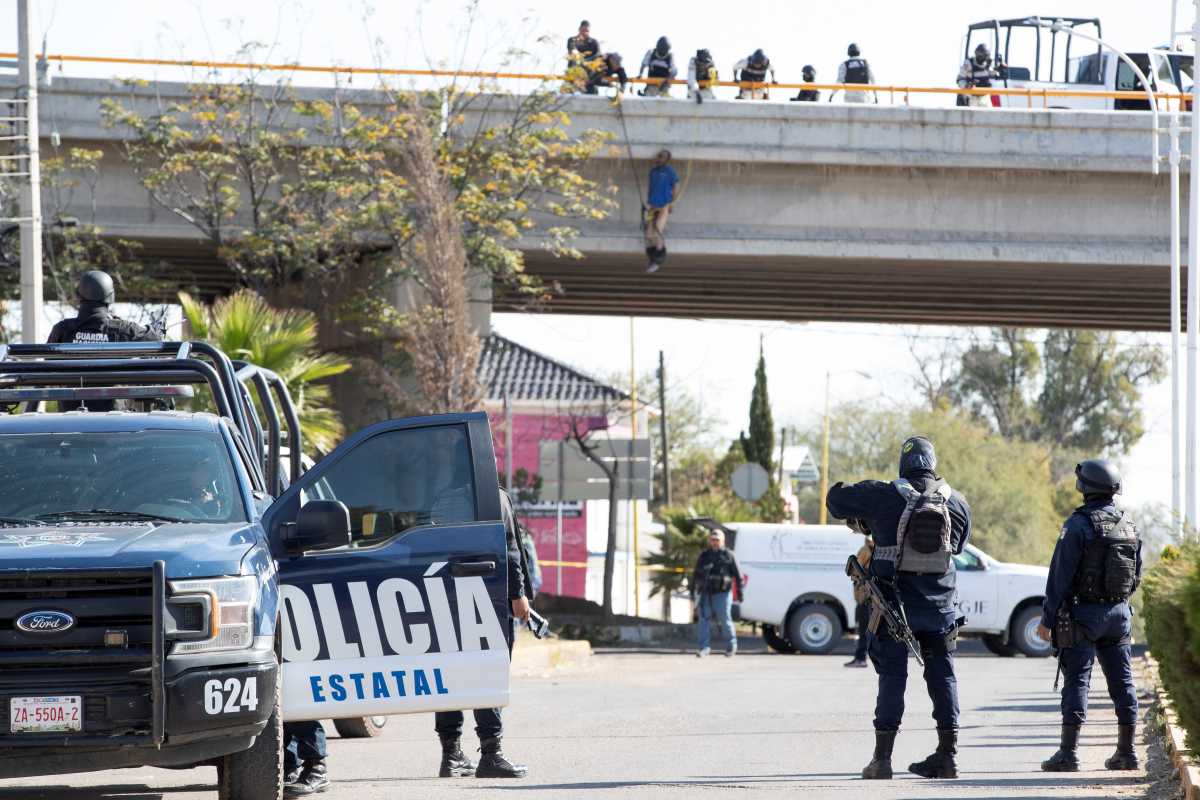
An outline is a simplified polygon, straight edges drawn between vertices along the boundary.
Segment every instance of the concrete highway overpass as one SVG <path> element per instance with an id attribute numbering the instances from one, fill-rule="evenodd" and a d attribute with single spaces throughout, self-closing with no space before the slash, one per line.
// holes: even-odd
<path id="1" fill-rule="evenodd" d="M 577 245 L 587 255 L 582 261 L 555 260 L 535 238 L 526 242 L 529 271 L 564 289 L 544 310 L 561 313 L 732 318 L 1165 329 L 1169 324 L 1168 179 L 1150 174 L 1149 113 L 946 109 L 789 103 L 708 102 L 627 98 L 620 114 L 606 98 L 574 97 L 564 100 L 575 130 L 602 129 L 617 137 L 593 171 L 618 185 L 620 209 L 606 221 L 583 228 Z M 96 222 L 113 235 L 142 240 L 147 257 L 167 259 L 216 292 L 229 281 L 189 226 L 151 202 L 119 155 L 119 132 L 99 125 L 99 102 L 111 93 L 129 98 L 130 88 L 111 81 L 59 78 L 43 93 L 42 132 L 57 132 L 63 143 L 105 148 Z M 640 234 L 637 180 L 644 191 L 649 161 L 662 146 L 672 149 L 685 189 L 668 228 L 670 259 L 661 272 L 647 276 Z M 159 84 L 135 90 L 134 102 L 147 112 L 183 92 L 183 84 Z M 501 294 L 493 300 L 497 311 L 515 307 Z M 368 105 L 373 94 L 357 90 L 352 101 Z M 498 99 L 487 113 L 503 114 L 505 99 Z"/>

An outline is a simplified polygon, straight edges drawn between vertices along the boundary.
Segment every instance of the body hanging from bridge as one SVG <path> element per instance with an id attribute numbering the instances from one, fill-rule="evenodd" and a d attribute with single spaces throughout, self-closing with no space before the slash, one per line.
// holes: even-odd
<path id="1" fill-rule="evenodd" d="M 672 205 L 677 198 L 679 183 L 678 175 L 670 164 L 671 154 L 669 150 L 663 149 L 657 154 L 654 167 L 649 172 L 647 199 L 643 214 L 643 224 L 645 243 L 645 250 L 648 260 L 646 272 L 654 273 L 665 263 L 667 252 L 665 238 L 665 231 Z"/>

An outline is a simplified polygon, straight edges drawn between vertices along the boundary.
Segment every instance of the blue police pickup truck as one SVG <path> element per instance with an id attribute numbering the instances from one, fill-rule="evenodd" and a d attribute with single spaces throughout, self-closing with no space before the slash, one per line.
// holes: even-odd
<path id="1" fill-rule="evenodd" d="M 309 469 L 302 469 L 299 417 L 279 377 L 201 343 L 0 346 L 0 463 L 0 700 L 8 709 L 8 728 L 0 732 L 0 778 L 143 766 L 216 765 L 221 800 L 278 798 L 282 787 L 281 723 L 506 705 L 511 614 L 507 598 L 506 547 L 490 428 L 483 413 L 390 420 L 359 431 Z"/>

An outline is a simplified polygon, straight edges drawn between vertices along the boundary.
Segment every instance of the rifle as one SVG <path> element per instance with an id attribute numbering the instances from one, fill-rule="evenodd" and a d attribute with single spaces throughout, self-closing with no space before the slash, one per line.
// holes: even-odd
<path id="1" fill-rule="evenodd" d="M 889 635 L 895 640 L 905 644 L 920 666 L 924 666 L 919 645 L 908 623 L 904 609 L 898 598 L 894 606 L 887 598 L 879 587 L 876 579 L 870 576 L 854 555 L 848 557 L 845 572 L 852 580 L 867 588 L 872 608 L 872 614 L 869 629 L 873 632 L 877 631 L 880 623 L 886 624 Z"/>

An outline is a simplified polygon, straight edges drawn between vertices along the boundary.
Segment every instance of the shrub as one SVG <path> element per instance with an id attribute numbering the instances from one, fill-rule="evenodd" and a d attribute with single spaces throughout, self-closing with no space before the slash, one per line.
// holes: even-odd
<path id="1" fill-rule="evenodd" d="M 1142 590 L 1147 637 L 1153 654 L 1159 664 L 1160 678 L 1173 699 L 1180 719 L 1188 733 L 1191 747 L 1200 742 L 1200 544 L 1192 541 L 1179 546 L 1168 546 L 1160 559 L 1147 573 Z"/>

